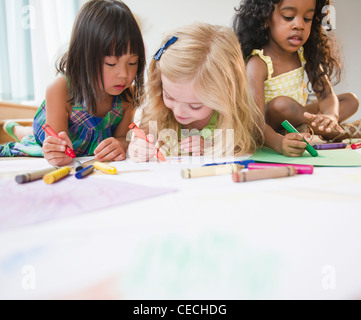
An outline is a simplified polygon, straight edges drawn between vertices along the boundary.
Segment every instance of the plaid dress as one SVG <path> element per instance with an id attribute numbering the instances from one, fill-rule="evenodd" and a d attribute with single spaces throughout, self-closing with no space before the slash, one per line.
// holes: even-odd
<path id="1" fill-rule="evenodd" d="M 74 152 L 78 156 L 89 156 L 94 155 L 94 151 L 101 141 L 113 136 L 116 128 L 123 118 L 123 111 L 121 97 L 116 95 L 113 101 L 112 108 L 103 119 L 90 115 L 86 110 L 86 105 L 77 105 L 73 106 L 68 125 L 69 137 L 72 142 Z M 0 147 L 0 157 L 6 157 L 24 156 L 43 157 L 42 146 L 45 139 L 45 133 L 42 127 L 45 123 L 46 119 L 46 107 L 45 100 L 38 110 L 34 118 L 33 127 L 34 135 L 24 137 L 20 143 L 12 142 L 6 144 Z"/>

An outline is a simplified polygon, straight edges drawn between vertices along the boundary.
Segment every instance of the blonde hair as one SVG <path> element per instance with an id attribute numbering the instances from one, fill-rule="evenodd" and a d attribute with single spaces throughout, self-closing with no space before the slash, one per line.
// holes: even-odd
<path id="1" fill-rule="evenodd" d="M 264 122 L 263 117 L 256 105 L 250 91 L 246 75 L 246 71 L 241 48 L 236 36 L 230 28 L 202 23 L 195 23 L 178 29 L 164 37 L 163 45 L 172 36 L 178 37 L 177 41 L 166 49 L 158 62 L 152 59 L 149 70 L 148 81 L 144 98 L 145 106 L 143 110 L 142 119 L 140 127 L 147 132 L 149 121 L 157 121 L 158 132 L 164 129 L 173 129 L 177 131 L 179 125 L 170 109 L 166 108 L 163 99 L 163 91 L 161 78 L 162 74 L 173 82 L 179 82 L 194 81 L 194 90 L 197 96 L 204 105 L 218 112 L 216 129 L 234 129 L 234 154 L 237 156 L 254 152 L 263 142 L 263 129 Z"/>

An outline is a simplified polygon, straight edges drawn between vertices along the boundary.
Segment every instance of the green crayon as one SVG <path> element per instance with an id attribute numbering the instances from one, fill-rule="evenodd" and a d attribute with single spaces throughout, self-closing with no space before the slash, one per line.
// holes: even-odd
<path id="1" fill-rule="evenodd" d="M 284 129 L 290 133 L 300 133 L 286 120 L 280 125 L 282 125 Z M 317 151 L 304 139 L 304 143 L 305 141 L 307 145 L 306 150 L 312 155 L 310 156 L 317 157 L 319 155 Z"/>

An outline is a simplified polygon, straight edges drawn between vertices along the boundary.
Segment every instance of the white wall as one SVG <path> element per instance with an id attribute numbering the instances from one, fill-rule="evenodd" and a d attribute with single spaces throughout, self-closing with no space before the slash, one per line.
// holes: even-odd
<path id="1" fill-rule="evenodd" d="M 232 19 L 235 13 L 234 8 L 239 6 L 239 0 L 127 0 L 124 1 L 138 18 L 140 22 L 146 45 L 148 59 L 156 52 L 165 33 L 178 27 L 196 21 L 201 21 L 210 23 L 223 25 L 231 27 L 232 23 Z M 336 34 L 341 44 L 344 58 L 344 72 L 342 82 L 335 89 L 336 93 L 349 92 L 354 92 L 361 99 L 361 58 L 359 57 L 361 50 L 361 39 L 360 35 L 361 27 L 361 20 L 359 17 L 361 10 L 361 0 L 333 0 L 332 3 L 336 9 Z M 54 66 L 37 66 L 45 68 L 45 72 L 54 73 Z M 361 108 L 360 111 L 352 119 L 361 118 Z M 45 86 L 43 90 L 45 93 Z"/>
<path id="2" fill-rule="evenodd" d="M 123 0 L 138 18 L 140 22 L 147 49 L 147 56 L 148 58 L 156 52 L 159 48 L 164 34 L 176 28 L 196 21 L 200 21 L 214 24 L 225 25 L 231 27 L 232 23 L 232 19 L 235 13 L 234 8 L 239 5 L 239 0 L 150 0 Z"/>
<path id="3" fill-rule="evenodd" d="M 232 27 L 232 19 L 235 13 L 234 7 L 239 7 L 240 0 L 158 0 L 124 0 L 140 21 L 147 48 L 147 57 L 149 58 L 159 48 L 161 39 L 163 38 L 164 33 L 177 27 L 196 21 L 200 21 L 228 26 Z M 336 16 L 336 27 L 335 34 L 339 41 L 343 58 L 344 71 L 341 83 L 334 88 L 337 94 L 348 92 L 354 92 L 361 100 L 361 60 L 360 56 L 361 50 L 361 20 L 359 16 L 361 11 L 361 0 L 331 0 L 332 4 L 335 8 Z M 361 118 L 361 107 L 359 111 L 351 120 L 355 120 Z"/>
<path id="4" fill-rule="evenodd" d="M 335 86 L 336 93 L 351 92 L 355 93 L 361 101 L 361 60 L 360 56 L 361 50 L 361 38 L 360 34 L 361 30 L 361 20 L 360 16 L 361 10 L 361 0 L 333 0 L 333 4 L 336 9 L 336 28 L 335 32 L 341 46 L 343 58 L 344 72 L 342 81 L 339 85 Z M 361 107 L 356 115 L 351 118 L 351 120 L 361 119 Z"/>

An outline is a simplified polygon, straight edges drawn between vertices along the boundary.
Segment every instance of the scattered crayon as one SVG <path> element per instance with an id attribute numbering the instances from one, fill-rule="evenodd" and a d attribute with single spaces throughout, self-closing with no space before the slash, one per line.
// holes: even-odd
<path id="1" fill-rule="evenodd" d="M 297 172 L 295 168 L 291 166 L 286 166 L 284 167 L 280 167 L 265 169 L 255 170 L 251 170 L 247 172 L 242 172 L 240 171 L 233 173 L 232 177 L 234 182 L 239 183 L 254 181 L 261 180 L 278 178 L 294 176 Z"/>
<path id="2" fill-rule="evenodd" d="M 242 170 L 244 167 L 237 164 L 224 164 L 226 165 L 221 165 L 211 166 L 196 168 L 187 169 L 183 169 L 181 173 L 183 179 L 197 178 L 201 177 L 214 176 L 220 175 L 231 174 L 238 171 L 238 170 Z"/>
<path id="3" fill-rule="evenodd" d="M 94 161 L 93 165 L 95 169 L 107 174 L 114 175 L 118 174 L 117 173 L 117 169 L 114 167 L 108 165 L 104 163 L 98 162 L 99 161 L 95 162 Z"/>
<path id="4" fill-rule="evenodd" d="M 48 184 L 52 184 L 64 178 L 70 174 L 71 170 L 71 168 L 69 167 L 64 167 L 62 168 L 57 170 L 49 173 L 44 176 L 43 178 L 44 182 Z"/>
<path id="5" fill-rule="evenodd" d="M 38 180 L 43 178 L 43 176 L 51 172 L 53 172 L 59 169 L 59 167 L 51 167 L 53 168 L 49 168 L 37 171 L 26 173 L 19 175 L 16 176 L 15 179 L 17 183 L 21 184 Z"/>

